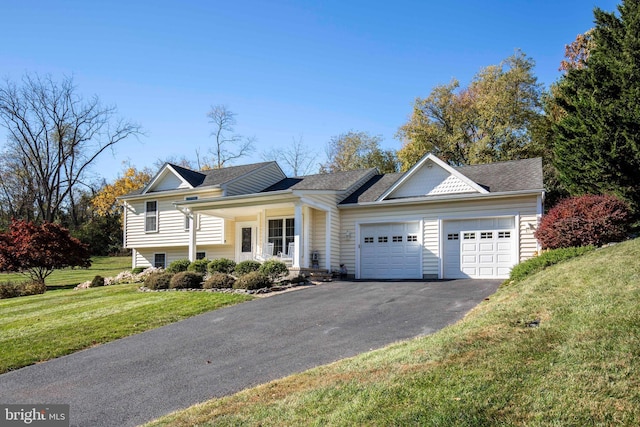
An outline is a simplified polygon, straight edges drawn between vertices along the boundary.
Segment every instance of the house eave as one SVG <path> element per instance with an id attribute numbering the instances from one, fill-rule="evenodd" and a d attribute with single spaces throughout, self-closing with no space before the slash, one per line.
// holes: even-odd
<path id="1" fill-rule="evenodd" d="M 209 192 L 212 190 L 221 189 L 221 185 L 214 185 L 203 187 L 199 187 L 191 189 L 186 188 L 173 190 L 168 190 L 153 192 L 148 192 L 143 194 L 125 195 L 117 197 L 116 196 L 116 200 L 123 201 L 137 200 L 152 199 L 160 197 L 175 196 L 177 195 L 184 196 Z"/>
<path id="2" fill-rule="evenodd" d="M 426 204 L 439 203 L 451 201 L 467 201 L 483 199 L 504 198 L 522 196 L 539 196 L 544 193 L 544 189 L 537 189 L 535 190 L 524 190 L 503 192 L 487 193 L 471 193 L 436 196 L 411 197 L 398 199 L 389 199 L 351 204 L 338 205 L 338 209 L 353 209 L 370 207 L 387 206 L 418 204 Z"/>
<path id="3" fill-rule="evenodd" d="M 263 204 L 268 204 L 284 202 L 294 202 L 300 198 L 295 196 L 292 190 L 288 189 L 264 193 L 245 194 L 243 195 L 214 197 L 188 201 L 184 200 L 173 202 L 174 206 L 179 207 L 183 207 L 191 209 L 192 211 L 205 210 L 218 207 L 219 208 L 225 207 L 226 208 L 248 206 L 255 206 Z"/>

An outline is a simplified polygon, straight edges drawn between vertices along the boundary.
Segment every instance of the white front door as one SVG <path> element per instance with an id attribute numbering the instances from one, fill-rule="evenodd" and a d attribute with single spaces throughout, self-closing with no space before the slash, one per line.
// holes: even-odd
<path id="1" fill-rule="evenodd" d="M 236 225 L 236 261 L 239 262 L 254 259 L 256 248 L 257 224 L 256 222 L 238 222 Z"/>

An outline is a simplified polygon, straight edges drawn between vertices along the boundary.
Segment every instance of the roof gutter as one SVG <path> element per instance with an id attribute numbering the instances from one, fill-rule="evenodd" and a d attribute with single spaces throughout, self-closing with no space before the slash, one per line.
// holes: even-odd
<path id="1" fill-rule="evenodd" d="M 481 199 L 504 198 L 508 197 L 534 195 L 544 194 L 544 189 L 538 189 L 536 190 L 524 190 L 504 192 L 488 193 L 484 194 L 480 193 L 450 195 L 442 196 L 418 197 L 414 197 L 399 199 L 392 199 L 351 204 L 338 205 L 338 209 L 352 209 L 379 206 L 392 206 L 399 205 L 422 204 L 438 203 L 452 201 L 463 201 Z"/>

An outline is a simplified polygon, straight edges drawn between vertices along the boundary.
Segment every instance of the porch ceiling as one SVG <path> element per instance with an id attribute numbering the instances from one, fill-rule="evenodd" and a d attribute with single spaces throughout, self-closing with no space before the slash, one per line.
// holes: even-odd
<path id="1" fill-rule="evenodd" d="M 282 202 L 278 203 L 256 205 L 225 207 L 215 207 L 217 208 L 205 207 L 201 208 L 194 206 L 190 207 L 193 212 L 196 212 L 201 214 L 215 216 L 232 220 L 238 217 L 256 216 L 265 209 L 292 208 L 294 206 L 293 202 Z"/>

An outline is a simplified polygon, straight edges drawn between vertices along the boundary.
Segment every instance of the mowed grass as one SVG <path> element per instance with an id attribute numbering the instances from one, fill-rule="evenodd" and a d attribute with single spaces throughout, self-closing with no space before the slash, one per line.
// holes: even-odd
<path id="1" fill-rule="evenodd" d="M 249 296 L 233 294 L 222 294 L 206 292 L 138 292 L 139 284 L 130 284 L 80 290 L 64 289 L 49 291 L 41 295 L 0 300 L 0 373 L 67 354 L 96 345 L 161 326 L 228 305 L 250 300 Z"/>
<path id="2" fill-rule="evenodd" d="M 111 257 L 103 256 L 101 257 L 91 257 L 92 263 L 91 267 L 87 269 L 81 268 L 71 268 L 56 270 L 46 279 L 46 284 L 49 289 L 60 287 L 68 288 L 93 279 L 97 275 L 104 277 L 113 277 L 123 271 L 131 269 L 131 257 Z M 13 273 L 2 273 L 0 276 L 0 283 L 9 281 L 20 282 L 28 280 L 28 277 L 21 274 Z"/>
<path id="3" fill-rule="evenodd" d="M 498 292 L 467 315 L 463 320 L 432 335 L 400 343 L 247 390 L 226 398 L 216 399 L 170 415 L 149 424 L 153 426 L 210 426 L 259 425 L 263 426 L 338 425 L 494 426 L 499 425 L 534 426 L 579 426 L 640 425 L 640 240 L 634 240 L 563 262 L 518 283 L 501 287 Z"/>

